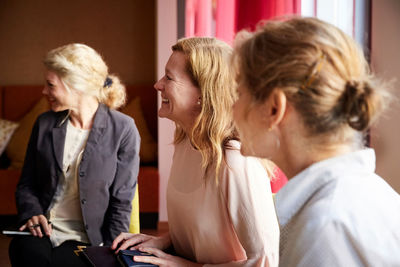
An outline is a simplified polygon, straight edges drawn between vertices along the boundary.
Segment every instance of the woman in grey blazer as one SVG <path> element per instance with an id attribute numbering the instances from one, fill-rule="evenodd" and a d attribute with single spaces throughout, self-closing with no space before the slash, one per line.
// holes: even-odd
<path id="1" fill-rule="evenodd" d="M 21 225 L 20 230 L 30 230 L 32 236 L 14 238 L 10 245 L 10 259 L 13 266 L 26 266 L 34 264 L 36 266 L 85 266 L 72 251 L 78 244 L 107 245 L 121 232 L 128 230 L 131 210 L 131 202 L 134 195 L 139 167 L 139 151 L 140 137 L 133 119 L 115 110 L 124 104 L 126 96 L 125 89 L 116 76 L 108 74 L 108 68 L 99 54 L 90 47 L 80 44 L 70 44 L 50 51 L 44 60 L 46 82 L 43 92 L 51 107 L 50 111 L 39 116 L 33 128 L 27 151 L 23 169 L 16 193 L 16 198 L 19 218 Z"/>

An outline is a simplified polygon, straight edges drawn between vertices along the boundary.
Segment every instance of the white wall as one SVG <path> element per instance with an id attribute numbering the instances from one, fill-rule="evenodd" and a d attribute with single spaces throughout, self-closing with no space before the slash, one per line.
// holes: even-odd
<path id="1" fill-rule="evenodd" d="M 397 102 L 393 104 L 386 114 L 372 130 L 372 147 L 375 148 L 377 156 L 377 173 L 387 180 L 388 183 L 398 192 L 400 192 L 400 107 L 399 103 L 400 99 L 400 0 L 372 0 L 372 49 L 372 67 L 379 77 L 389 80 L 397 79 L 393 85 L 393 92 L 397 98 Z"/>
<path id="2" fill-rule="evenodd" d="M 322 0 L 301 0 L 301 15 L 307 17 L 316 17 L 320 19 L 330 23 L 336 26 L 349 35 L 352 36 L 353 32 L 353 1 L 345 0 L 328 0 L 330 1 Z"/>
<path id="3" fill-rule="evenodd" d="M 157 80 L 164 76 L 165 65 L 171 53 L 171 46 L 175 44 L 177 40 L 177 0 L 157 0 L 157 67 Z M 166 189 L 169 176 L 174 148 L 172 144 L 173 140 L 173 135 L 175 128 L 174 124 L 170 120 L 158 118 L 158 157 L 160 179 L 159 190 L 159 222 L 168 222 L 166 204 Z M 160 107 L 161 103 L 160 95 L 158 95 L 158 107 Z"/>

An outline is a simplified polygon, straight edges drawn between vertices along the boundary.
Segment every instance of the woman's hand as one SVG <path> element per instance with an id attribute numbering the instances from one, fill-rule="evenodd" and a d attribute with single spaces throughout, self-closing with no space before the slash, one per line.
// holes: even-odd
<path id="1" fill-rule="evenodd" d="M 22 231 L 26 229 L 29 229 L 33 236 L 37 236 L 41 238 L 43 237 L 43 235 L 42 231 L 43 229 L 45 236 L 50 236 L 52 232 L 51 222 L 50 224 L 47 219 L 44 215 L 36 215 L 38 216 L 34 216 L 27 221 L 24 225 L 19 228 L 19 231 Z"/>
<path id="2" fill-rule="evenodd" d="M 113 242 L 111 247 L 113 250 L 118 249 L 114 252 L 117 254 L 119 250 L 124 250 L 129 248 L 134 249 L 144 248 L 149 247 L 156 248 L 162 250 L 166 249 L 171 245 L 171 241 L 168 233 L 162 236 L 158 237 L 142 234 L 121 233 Z"/>
<path id="3" fill-rule="evenodd" d="M 139 249 L 140 251 L 149 253 L 155 256 L 135 256 L 133 257 L 135 262 L 138 262 L 149 263 L 157 265 L 161 267 L 165 266 L 172 267 L 180 267 L 178 266 L 193 267 L 202 266 L 202 264 L 189 261 L 180 257 L 170 255 L 156 248 L 146 247 L 147 248 L 144 247 Z"/>

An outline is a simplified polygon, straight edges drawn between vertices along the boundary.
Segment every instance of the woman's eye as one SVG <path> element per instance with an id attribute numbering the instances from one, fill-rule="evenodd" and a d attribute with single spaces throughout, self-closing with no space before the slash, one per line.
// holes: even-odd
<path id="1" fill-rule="evenodd" d="M 173 80 L 169 77 L 171 76 L 166 75 L 166 79 L 169 80 Z"/>

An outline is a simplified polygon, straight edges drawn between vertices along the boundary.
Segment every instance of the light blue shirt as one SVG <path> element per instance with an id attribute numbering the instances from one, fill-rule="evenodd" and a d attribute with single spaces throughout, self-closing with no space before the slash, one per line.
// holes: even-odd
<path id="1" fill-rule="evenodd" d="M 400 266 L 400 196 L 382 178 L 375 174 L 375 152 L 371 149 L 365 149 L 315 163 L 294 177 L 277 193 L 275 201 L 277 213 L 281 231 L 280 240 L 280 267 L 304 266 L 308 267 L 335 266 Z"/>

